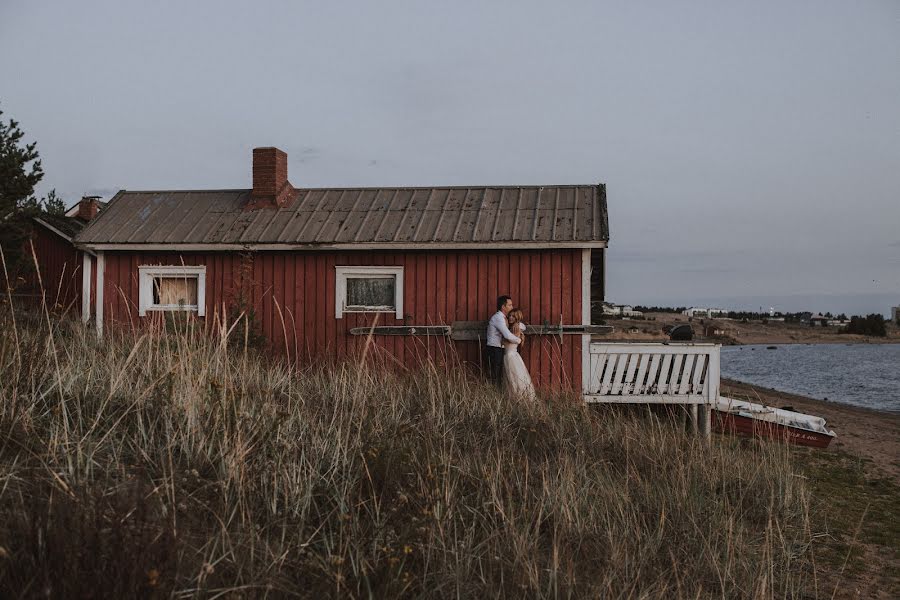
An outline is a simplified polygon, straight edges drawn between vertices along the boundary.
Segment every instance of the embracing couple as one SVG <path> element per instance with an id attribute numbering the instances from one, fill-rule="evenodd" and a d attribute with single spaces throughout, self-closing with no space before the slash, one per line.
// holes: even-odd
<path id="1" fill-rule="evenodd" d="M 511 396 L 534 400 L 536 394 L 531 378 L 519 351 L 525 342 L 525 326 L 522 309 L 514 307 L 511 297 L 504 295 L 497 298 L 497 311 L 488 322 L 486 339 L 487 343 L 487 358 L 490 377 L 495 385 L 504 387 Z"/>

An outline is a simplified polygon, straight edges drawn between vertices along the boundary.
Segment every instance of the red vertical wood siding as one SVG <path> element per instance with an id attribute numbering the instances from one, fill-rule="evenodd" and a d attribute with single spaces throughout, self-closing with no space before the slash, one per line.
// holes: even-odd
<path id="1" fill-rule="evenodd" d="M 34 269 L 28 268 L 25 281 L 16 291 L 40 301 L 42 288 L 48 305 L 75 311 L 80 313 L 81 305 L 82 271 L 82 256 L 69 241 L 39 225 L 34 225 L 30 243 L 26 242 L 24 261 L 32 267 L 36 256 L 40 272 L 40 281 Z M 34 257 L 31 255 L 33 245 Z"/>
<path id="2" fill-rule="evenodd" d="M 496 296 L 508 293 L 525 314 L 527 324 L 581 324 L 581 250 L 509 251 L 312 252 L 260 252 L 249 256 L 236 253 L 137 253 L 107 252 L 104 282 L 105 321 L 114 322 L 138 321 L 138 265 L 166 264 L 206 265 L 206 319 L 234 310 L 243 297 L 247 308 L 253 308 L 262 332 L 276 350 L 302 362 L 326 358 L 341 358 L 361 348 L 367 338 L 348 334 L 351 328 L 372 325 L 417 325 L 450 324 L 455 320 L 486 320 L 495 310 Z M 345 313 L 342 319 L 335 319 L 335 265 L 404 266 L 404 319 L 397 319 L 394 314 Z M 528 337 L 522 354 L 538 387 L 575 390 L 581 385 L 581 338 L 577 335 Z M 408 336 L 375 336 L 376 351 L 403 365 L 412 365 L 426 357 L 441 359 L 450 353 L 474 368 L 481 362 L 483 352 L 478 343 Z"/>

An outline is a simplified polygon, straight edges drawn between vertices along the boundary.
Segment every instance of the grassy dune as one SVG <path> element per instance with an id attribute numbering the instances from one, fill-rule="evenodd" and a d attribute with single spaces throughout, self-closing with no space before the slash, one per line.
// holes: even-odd
<path id="1" fill-rule="evenodd" d="M 594 410 L 562 396 L 531 405 L 511 401 L 462 373 L 433 368 L 401 373 L 381 367 L 378 359 L 298 370 L 245 349 L 242 323 L 209 336 L 186 328 L 167 332 L 108 331 L 102 342 L 79 324 L 41 314 L 15 314 L 0 305 L 0 597 L 170 597 L 558 597 L 697 598 L 808 597 L 816 587 L 810 561 L 810 497 L 805 479 L 795 475 L 790 448 L 780 444 L 744 445 L 724 438 L 708 446 L 670 421 L 643 411 Z"/>

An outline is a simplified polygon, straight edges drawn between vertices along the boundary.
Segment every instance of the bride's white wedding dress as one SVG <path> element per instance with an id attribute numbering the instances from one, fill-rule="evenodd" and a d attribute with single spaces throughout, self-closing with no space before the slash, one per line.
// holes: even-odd
<path id="1" fill-rule="evenodd" d="M 513 396 L 530 400 L 536 398 L 536 392 L 531 378 L 524 361 L 518 351 L 518 345 L 504 342 L 503 376 L 504 384 L 508 392 Z"/>

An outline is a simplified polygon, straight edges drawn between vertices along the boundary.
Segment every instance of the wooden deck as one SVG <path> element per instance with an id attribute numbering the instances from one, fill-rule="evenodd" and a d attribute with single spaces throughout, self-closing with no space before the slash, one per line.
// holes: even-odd
<path id="1" fill-rule="evenodd" d="M 588 371 L 584 393 L 585 401 L 591 403 L 643 403 L 685 405 L 690 408 L 693 424 L 707 437 L 710 431 L 710 411 L 718 399 L 720 380 L 720 344 L 680 342 L 660 343 L 614 343 L 592 342 L 590 346 Z"/>

